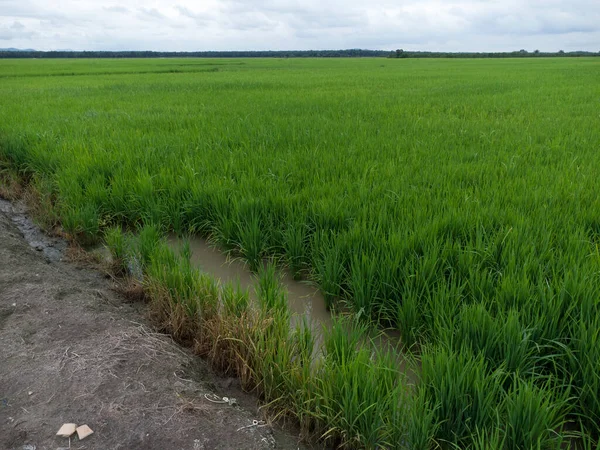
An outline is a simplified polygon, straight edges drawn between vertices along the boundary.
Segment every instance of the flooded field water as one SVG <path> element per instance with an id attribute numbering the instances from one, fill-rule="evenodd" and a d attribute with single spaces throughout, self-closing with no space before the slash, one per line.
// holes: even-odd
<path id="1" fill-rule="evenodd" d="M 218 280 L 221 284 L 232 283 L 249 292 L 251 298 L 256 298 L 255 289 L 256 277 L 241 259 L 230 257 L 213 246 L 205 239 L 196 237 L 185 240 L 190 245 L 192 262 L 200 269 Z M 324 298 L 318 287 L 308 281 L 295 280 L 290 273 L 283 270 L 281 274 L 281 281 L 287 293 L 288 304 L 292 315 L 292 326 L 307 318 L 315 334 L 315 340 L 318 345 L 322 340 L 323 329 L 329 327 L 332 322 L 331 313 L 327 310 Z M 400 337 L 397 331 L 378 333 L 371 341 L 378 349 L 393 350 L 398 356 L 399 364 L 412 383 L 416 383 L 417 378 L 416 371 L 405 357 L 400 348 Z M 172 248 L 177 249 L 181 247 L 184 240 L 171 234 L 168 238 L 168 243 Z"/>
<path id="2" fill-rule="evenodd" d="M 241 288 L 249 291 L 251 297 L 255 297 L 254 289 L 256 278 L 242 260 L 230 257 L 216 248 L 210 245 L 207 240 L 200 238 L 188 239 L 192 256 L 192 261 L 198 268 L 214 277 L 223 284 L 228 283 L 238 284 Z M 288 304 L 293 316 L 300 317 L 306 317 L 313 324 L 313 328 L 318 329 L 331 323 L 331 314 L 326 308 L 324 299 L 318 288 L 309 282 L 294 280 L 290 274 L 284 271 L 281 275 L 283 285 L 287 292 Z M 168 239 L 169 244 L 174 248 L 178 248 L 182 245 L 183 240 L 171 234 Z"/>

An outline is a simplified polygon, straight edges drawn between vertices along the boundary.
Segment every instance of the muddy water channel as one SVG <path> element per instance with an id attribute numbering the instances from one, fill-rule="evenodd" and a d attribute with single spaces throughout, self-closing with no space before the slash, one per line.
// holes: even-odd
<path id="1" fill-rule="evenodd" d="M 192 263 L 204 272 L 219 280 L 220 284 L 232 283 L 249 292 L 251 298 L 255 298 L 255 291 L 256 277 L 241 259 L 232 258 L 210 245 L 208 241 L 202 238 L 193 237 L 185 240 L 190 246 Z M 292 314 L 292 327 L 306 318 L 311 325 L 318 348 L 322 338 L 323 329 L 330 327 L 332 320 L 331 313 L 327 310 L 324 298 L 318 288 L 310 282 L 296 280 L 285 269 L 281 273 L 281 280 L 284 288 L 287 292 L 288 305 Z M 393 331 L 380 334 L 372 340 L 374 346 L 381 349 L 393 349 L 398 356 L 399 364 L 412 383 L 417 383 L 417 371 L 401 351 L 399 334 Z M 169 246 L 175 250 L 182 248 L 184 240 L 171 234 L 168 238 Z"/>
<path id="2" fill-rule="evenodd" d="M 185 241 L 189 242 L 193 263 L 199 268 L 224 284 L 231 283 L 249 291 L 251 297 L 255 296 L 254 288 L 256 281 L 255 275 L 250 271 L 242 260 L 229 257 L 208 243 L 204 238 L 192 238 Z M 303 317 L 307 317 L 315 330 L 321 330 L 323 326 L 329 326 L 331 322 L 331 314 L 326 308 L 324 299 L 317 287 L 307 282 L 293 280 L 292 276 L 285 271 L 281 273 L 283 286 L 287 292 L 288 303 L 294 322 Z M 184 240 L 172 235 L 168 237 L 168 244 L 175 249 L 181 248 Z"/>

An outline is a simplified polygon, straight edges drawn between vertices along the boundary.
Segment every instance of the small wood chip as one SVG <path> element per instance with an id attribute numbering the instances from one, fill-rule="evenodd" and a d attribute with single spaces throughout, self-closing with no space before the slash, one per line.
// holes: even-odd
<path id="1" fill-rule="evenodd" d="M 66 423 L 61 426 L 61 427 L 57 433 L 57 436 L 65 437 L 69 437 L 73 435 L 76 431 L 77 425 L 73 423 Z"/>
<path id="2" fill-rule="evenodd" d="M 82 425 L 76 428 L 76 430 L 80 441 L 84 439 L 92 434 L 93 434 L 93 430 L 87 425 Z"/>

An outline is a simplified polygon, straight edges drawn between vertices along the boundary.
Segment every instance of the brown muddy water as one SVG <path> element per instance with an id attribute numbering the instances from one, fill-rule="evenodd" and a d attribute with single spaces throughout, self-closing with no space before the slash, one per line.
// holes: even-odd
<path id="1" fill-rule="evenodd" d="M 232 283 L 249 292 L 251 297 L 255 297 L 256 276 L 252 273 L 240 258 L 232 258 L 210 245 L 208 241 L 202 238 L 192 238 L 185 240 L 190 246 L 192 262 L 200 269 L 220 281 L 221 284 Z M 282 284 L 287 292 L 288 303 L 295 324 L 301 318 L 306 317 L 312 325 L 314 330 L 320 331 L 323 326 L 328 327 L 331 323 L 331 314 L 326 308 L 324 298 L 317 287 L 308 282 L 295 280 L 288 272 L 280 272 Z M 184 240 L 170 234 L 167 240 L 170 247 L 174 249 L 180 249 Z"/>
<path id="2" fill-rule="evenodd" d="M 238 258 L 232 258 L 213 246 L 205 239 L 197 237 L 183 239 L 171 234 L 167 239 L 169 246 L 175 250 L 180 249 L 184 242 L 188 242 L 190 247 L 192 261 L 199 269 L 217 279 L 221 284 L 232 283 L 249 292 L 251 298 L 255 298 L 255 291 L 256 277 L 242 260 Z M 317 350 L 322 340 L 323 329 L 331 326 L 332 320 L 331 313 L 327 310 L 323 295 L 312 282 L 295 280 L 290 273 L 282 269 L 281 274 L 283 287 L 287 292 L 288 305 L 292 314 L 292 326 L 299 324 L 302 320 L 307 319 L 315 335 L 315 339 Z M 380 334 L 371 341 L 376 348 L 384 350 L 393 350 L 398 356 L 399 364 L 412 384 L 416 384 L 418 377 L 418 371 L 401 350 L 400 338 L 398 331 L 390 331 Z"/>

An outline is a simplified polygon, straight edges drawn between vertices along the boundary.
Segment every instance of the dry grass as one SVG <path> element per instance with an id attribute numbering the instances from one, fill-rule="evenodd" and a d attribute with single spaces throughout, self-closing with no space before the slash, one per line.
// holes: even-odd
<path id="1" fill-rule="evenodd" d="M 13 170 L 9 168 L 9 163 L 0 156 L 0 198 L 13 202 L 21 201 L 26 205 L 28 213 L 43 230 L 51 236 L 63 238 L 74 244 L 76 241 L 73 236 L 68 235 L 61 227 L 55 207 L 56 198 L 43 184 L 28 176 L 21 176 Z"/>
<path id="2" fill-rule="evenodd" d="M 119 380 L 119 376 L 115 374 L 117 365 L 132 360 L 140 361 L 139 370 L 151 362 L 162 363 L 167 359 L 175 359 L 179 360 L 183 357 L 189 361 L 190 355 L 184 352 L 167 336 L 152 332 L 139 323 L 136 327 L 132 330 L 122 331 L 116 334 L 108 332 L 92 346 L 85 343 L 76 343 L 65 348 L 61 355 L 56 358 L 60 360 L 59 370 L 68 372 L 68 379 L 72 379 L 77 376 L 79 372 L 88 373 L 93 372 L 97 374 L 96 382 L 87 385 L 87 395 L 93 395 L 103 382 L 107 375 Z"/>
<path id="3" fill-rule="evenodd" d="M 10 173 L 4 173 L 0 171 L 0 198 L 10 201 L 14 201 L 20 198 L 23 194 L 23 188 L 18 178 Z"/>
<path id="4" fill-rule="evenodd" d="M 101 256 L 94 252 L 88 251 L 82 247 L 75 241 L 70 241 L 68 246 L 65 252 L 65 255 L 68 261 L 80 265 L 84 265 L 89 266 L 95 268 L 100 268 L 103 262 Z"/>
<path id="5" fill-rule="evenodd" d="M 114 290 L 123 296 L 127 300 L 132 303 L 137 302 L 144 302 L 148 300 L 145 290 L 140 282 L 131 277 L 127 277 L 123 279 L 116 279 L 117 283 Z"/>
<path id="6" fill-rule="evenodd" d="M 186 313 L 185 306 L 172 301 L 167 288 L 155 283 L 147 283 L 145 287 L 146 291 L 146 296 L 150 299 L 149 304 L 149 316 L 152 321 L 160 330 L 171 334 L 176 341 L 190 348 L 194 341 L 194 337 L 198 334 L 200 325 L 198 320 L 195 320 Z"/>

